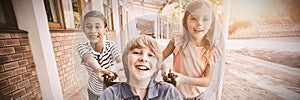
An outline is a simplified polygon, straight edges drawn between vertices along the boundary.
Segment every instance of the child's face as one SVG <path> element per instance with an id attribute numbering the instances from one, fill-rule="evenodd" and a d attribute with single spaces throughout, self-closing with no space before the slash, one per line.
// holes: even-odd
<path id="1" fill-rule="evenodd" d="M 193 10 L 189 16 L 188 14 L 187 21 L 187 27 L 190 34 L 194 41 L 195 40 L 202 39 L 205 34 L 207 34 L 207 33 L 211 26 L 212 22 L 212 13 L 210 9 L 205 5 L 200 8 L 194 10 L 194 12 Z"/>
<path id="2" fill-rule="evenodd" d="M 156 70 L 157 72 L 156 65 L 158 63 L 157 58 L 156 58 L 154 53 L 149 50 L 151 49 L 147 48 L 136 48 L 130 51 L 129 50 L 128 57 L 128 68 L 129 72 L 130 80 L 144 81 L 150 79 L 153 75 Z"/>
<path id="3" fill-rule="evenodd" d="M 94 17 L 90 17 L 86 19 L 84 23 L 85 27 L 84 26 L 84 31 L 87 38 L 93 43 L 95 43 L 102 40 L 104 33 L 107 31 L 105 27 L 104 28 L 104 24 L 103 20 L 99 19 L 101 18 Z"/>

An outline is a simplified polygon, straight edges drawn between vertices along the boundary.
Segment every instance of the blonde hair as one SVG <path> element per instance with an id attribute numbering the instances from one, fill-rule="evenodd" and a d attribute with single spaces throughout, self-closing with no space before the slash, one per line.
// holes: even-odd
<path id="1" fill-rule="evenodd" d="M 125 73 L 127 80 L 128 81 L 129 81 L 129 77 L 128 62 L 128 57 L 127 59 L 128 55 L 129 51 L 130 51 L 136 48 L 149 48 L 151 52 L 153 52 L 158 62 L 157 62 L 156 66 L 155 66 L 157 70 L 152 77 L 152 79 L 156 79 L 155 78 L 157 74 L 159 68 L 160 70 L 160 67 L 162 63 L 162 53 L 159 48 L 157 43 L 156 40 L 151 37 L 146 35 L 142 35 L 142 36 L 135 38 L 128 42 L 123 52 L 122 56 L 122 60 L 125 72 Z"/>

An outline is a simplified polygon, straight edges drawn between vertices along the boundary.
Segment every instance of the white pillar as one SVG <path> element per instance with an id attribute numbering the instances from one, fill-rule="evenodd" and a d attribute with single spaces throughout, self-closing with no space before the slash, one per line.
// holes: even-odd
<path id="1" fill-rule="evenodd" d="M 72 4 L 72 0 L 63 0 L 62 3 L 63 13 L 64 13 L 63 15 L 65 16 L 60 17 L 61 21 L 64 19 L 65 19 L 65 28 L 75 28 L 74 19 Z M 59 12 L 61 12 L 60 10 Z"/>
<path id="2" fill-rule="evenodd" d="M 223 23 L 221 27 L 222 27 L 222 35 L 220 35 L 224 37 L 220 37 L 224 39 L 223 43 L 222 43 L 224 47 L 223 48 L 223 55 L 220 61 L 221 64 L 218 75 L 219 76 L 218 78 L 219 88 L 216 95 L 216 100 L 221 100 L 223 81 L 225 69 L 226 54 L 225 50 L 226 52 L 226 43 L 228 35 L 229 23 L 230 15 L 231 3 L 232 5 L 231 1 L 233 0 L 225 0 L 224 3 L 225 1 L 224 6 L 225 4 L 224 9 Z"/>
<path id="3" fill-rule="evenodd" d="M 116 41 L 115 39 L 117 46 L 118 44 L 119 50 L 121 47 L 121 42 L 120 39 L 121 41 L 120 32 L 120 23 L 118 22 L 120 22 L 119 18 L 120 20 L 119 12 L 119 8 L 118 10 L 119 6 L 118 2 L 112 2 L 112 9 L 113 19 L 114 31 L 116 31 Z"/>
<path id="4" fill-rule="evenodd" d="M 47 18 L 43 0 L 12 0 L 13 5 L 19 29 L 23 30 L 28 31 L 28 34 L 31 48 L 35 65 L 36 66 L 37 74 L 40 85 L 43 100 L 62 100 L 63 98 L 57 67 L 50 34 Z"/>
<path id="5" fill-rule="evenodd" d="M 104 14 L 103 0 L 92 0 L 92 9 L 98 11 L 102 12 Z"/>
<path id="6" fill-rule="evenodd" d="M 122 22 L 123 24 L 122 29 L 120 29 L 122 32 L 122 34 L 120 34 L 121 42 L 121 46 L 120 46 L 122 50 L 125 46 L 126 44 L 126 39 L 128 35 L 129 32 L 128 29 L 129 31 L 128 27 L 128 23 L 129 23 L 127 19 L 128 19 L 129 16 L 128 11 L 128 10 L 125 5 L 124 7 L 123 5 L 122 10 L 122 20 L 123 18 Z"/>
<path id="7" fill-rule="evenodd" d="M 154 23 L 154 32 L 153 30 L 154 35 L 156 38 L 157 39 L 156 33 L 157 34 L 158 34 L 157 30 L 158 32 L 158 19 L 159 15 L 158 14 L 155 18 Z"/>

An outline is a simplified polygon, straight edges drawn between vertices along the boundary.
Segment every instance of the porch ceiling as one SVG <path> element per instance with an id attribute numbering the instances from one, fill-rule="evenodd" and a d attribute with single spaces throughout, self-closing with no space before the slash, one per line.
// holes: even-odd
<path id="1" fill-rule="evenodd" d="M 127 4 L 125 5 L 133 9 L 138 10 L 143 10 L 148 12 L 157 13 L 162 10 L 165 6 L 170 0 L 125 0 L 121 0 L 121 2 L 123 1 L 123 4 Z"/>

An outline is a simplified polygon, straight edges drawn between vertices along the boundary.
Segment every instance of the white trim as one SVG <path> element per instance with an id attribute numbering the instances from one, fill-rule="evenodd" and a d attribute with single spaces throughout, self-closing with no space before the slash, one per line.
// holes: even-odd
<path id="1" fill-rule="evenodd" d="M 58 72 L 53 49 L 47 18 L 44 4 L 43 0 L 12 0 L 12 2 L 18 25 L 19 29 L 23 30 L 28 31 L 28 35 L 35 65 L 36 67 L 38 79 L 40 86 L 43 100 L 62 100 L 63 98 L 62 91 L 58 74 Z"/>

